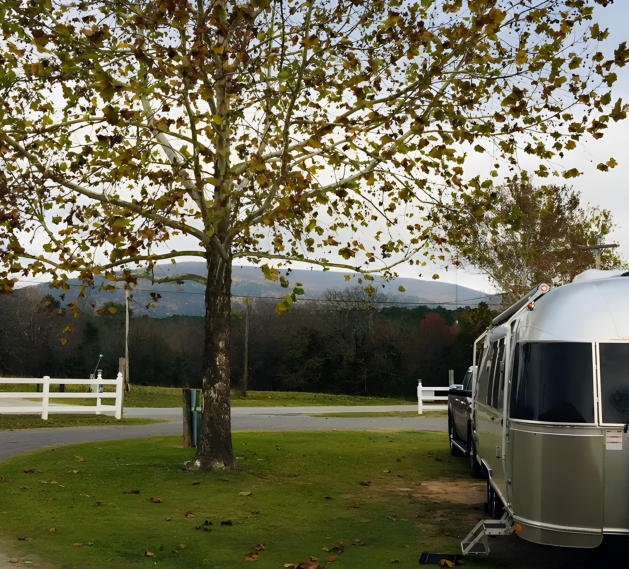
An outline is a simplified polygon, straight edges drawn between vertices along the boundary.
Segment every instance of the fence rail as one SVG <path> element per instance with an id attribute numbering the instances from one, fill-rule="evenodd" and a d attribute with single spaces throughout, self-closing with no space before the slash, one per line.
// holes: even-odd
<path id="1" fill-rule="evenodd" d="M 119 372 L 116 379 L 103 379 L 100 373 L 96 379 L 57 379 L 46 376 L 42 378 L 0 378 L 0 385 L 16 385 L 33 384 L 42 385 L 42 392 L 0 392 L 0 399 L 41 399 L 41 404 L 35 402 L 31 405 L 18 406 L 0 405 L 0 413 L 41 413 L 41 418 L 47 421 L 49 413 L 93 413 L 99 415 L 105 412 L 113 412 L 116 419 L 122 419 L 123 383 L 123 374 Z M 80 398 L 95 399 L 95 405 L 82 407 L 74 405 L 50 404 L 50 398 L 59 399 L 75 399 Z M 92 388 L 92 392 L 50 392 L 50 385 L 85 385 Z M 100 392 L 100 386 L 115 385 L 115 392 Z M 102 399 L 115 399 L 114 404 L 103 404 Z"/>
<path id="2" fill-rule="evenodd" d="M 419 379 L 417 388 L 418 410 L 418 414 L 423 414 L 424 408 L 424 403 L 447 402 L 448 398 L 447 393 L 449 389 L 449 386 L 430 387 L 424 387 Z M 443 405 L 431 405 L 430 409 L 441 409 L 447 407 Z M 442 391 L 446 395 L 436 395 L 437 392 L 441 393 Z"/>

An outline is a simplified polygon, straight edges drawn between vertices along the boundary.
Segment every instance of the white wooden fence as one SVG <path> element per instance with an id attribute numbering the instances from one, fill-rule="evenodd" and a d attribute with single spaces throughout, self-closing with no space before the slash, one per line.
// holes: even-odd
<path id="1" fill-rule="evenodd" d="M 0 391 L 0 399 L 41 399 L 41 403 L 35 402 L 31 405 L 21 402 L 19 406 L 15 405 L 0 405 L 0 413 L 26 414 L 41 413 L 41 418 L 47 421 L 49 413 L 94 413 L 98 415 L 104 412 L 113 412 L 116 419 L 122 419 L 123 385 L 123 378 L 122 373 L 118 373 L 117 378 L 111 380 L 103 379 L 99 371 L 97 379 L 53 379 L 47 376 L 40 378 L 0 378 L 0 385 L 31 384 L 42 384 L 42 392 L 26 392 Z M 92 387 L 89 392 L 50 392 L 50 385 L 84 385 Z M 50 404 L 50 398 L 59 399 L 95 399 L 95 405 L 80 406 L 76 405 Z M 115 385 L 115 391 L 110 392 L 100 391 L 100 386 Z M 114 404 L 103 404 L 102 399 L 115 399 Z"/>
<path id="2" fill-rule="evenodd" d="M 450 386 L 436 387 L 423 387 L 421 379 L 420 381 L 419 379 L 417 388 L 418 410 L 418 414 L 422 414 L 424 410 L 424 403 L 447 402 L 448 398 L 447 394 Z M 440 404 L 442 405 L 429 405 L 430 409 L 443 409 L 447 408 L 447 405 Z M 444 393 L 444 395 L 437 395 L 437 393 Z"/>

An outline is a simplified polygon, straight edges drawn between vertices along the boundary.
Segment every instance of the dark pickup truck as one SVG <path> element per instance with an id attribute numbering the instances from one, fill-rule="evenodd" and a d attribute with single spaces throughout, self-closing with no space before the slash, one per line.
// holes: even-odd
<path id="1" fill-rule="evenodd" d="M 474 367 L 469 367 L 461 384 L 455 384 L 450 387 L 448 394 L 448 429 L 451 455 L 468 457 L 471 475 L 477 477 L 481 474 L 479 465 L 476 459 L 476 448 L 473 435 L 474 431 L 472 412 L 472 406 Z"/>

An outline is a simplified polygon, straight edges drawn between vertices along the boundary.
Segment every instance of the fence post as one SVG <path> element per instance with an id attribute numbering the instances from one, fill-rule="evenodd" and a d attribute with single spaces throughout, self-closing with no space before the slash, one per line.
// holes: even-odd
<path id="1" fill-rule="evenodd" d="M 449 369 L 448 371 L 449 377 L 449 386 L 453 385 L 454 383 L 454 371 L 453 369 Z"/>
<path id="2" fill-rule="evenodd" d="M 423 394 L 422 379 L 418 380 L 417 392 L 418 404 L 418 413 L 420 416 L 423 412 Z"/>
<path id="3" fill-rule="evenodd" d="M 44 420 L 48 420 L 49 397 L 50 381 L 50 376 L 43 376 L 42 399 L 42 411 L 41 418 Z"/>
<path id="4" fill-rule="evenodd" d="M 122 413 L 123 391 L 123 374 L 119 371 L 116 378 L 116 388 L 115 411 L 115 418 L 119 420 L 122 418 Z"/>
<path id="5" fill-rule="evenodd" d="M 102 372 L 103 371 L 99 370 L 97 376 L 97 388 L 96 409 L 96 415 L 100 415 L 101 413 L 100 407 L 101 407 L 100 387 L 101 387 L 99 383 L 98 382 L 103 379 L 102 376 Z"/>

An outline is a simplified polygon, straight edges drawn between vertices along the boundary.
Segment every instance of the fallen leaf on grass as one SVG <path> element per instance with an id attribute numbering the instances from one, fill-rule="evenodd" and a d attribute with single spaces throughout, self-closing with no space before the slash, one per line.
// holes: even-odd
<path id="1" fill-rule="evenodd" d="M 338 545 L 331 547 L 323 547 L 322 550 L 326 552 L 341 554 L 345 551 L 345 546 L 344 542 L 340 542 Z"/>
<path id="2" fill-rule="evenodd" d="M 221 521 L 221 526 L 232 526 L 233 524 L 232 520 L 225 520 Z"/>
<path id="3" fill-rule="evenodd" d="M 84 544 L 80 542 L 76 542 L 72 544 L 75 547 L 82 547 L 83 545 Z"/>
<path id="4" fill-rule="evenodd" d="M 40 471 L 36 469 L 33 468 L 29 469 L 25 469 L 22 471 L 26 474 L 41 474 L 41 471 Z"/>
<path id="5" fill-rule="evenodd" d="M 78 462 L 86 462 L 86 459 L 81 456 L 75 456 L 75 458 L 76 458 Z"/>
<path id="6" fill-rule="evenodd" d="M 122 492 L 125 494 L 129 494 L 127 495 L 136 494 L 140 494 L 140 490 L 130 489 L 131 490 L 126 490 Z"/>
<path id="7" fill-rule="evenodd" d="M 76 469 L 73 469 L 72 472 L 74 474 L 78 474 L 80 471 Z"/>
<path id="8" fill-rule="evenodd" d="M 256 550 L 259 551 L 265 551 L 266 549 L 266 547 L 262 544 L 257 544 L 255 547 Z"/>
<path id="9" fill-rule="evenodd" d="M 361 481 L 360 484 L 362 486 L 368 487 L 371 486 L 371 481 Z"/>
<path id="10" fill-rule="evenodd" d="M 190 512 L 186 512 L 184 516 L 186 518 L 194 518 L 196 517 L 194 513 Z"/>
<path id="11" fill-rule="evenodd" d="M 286 569 L 319 569 L 319 563 L 318 558 L 312 557 L 307 561 L 305 561 L 298 564 L 290 563 L 286 563 L 282 566 Z"/>
<path id="12" fill-rule="evenodd" d="M 244 492 L 239 492 L 239 495 L 242 496 L 251 496 L 252 494 L 252 492 L 248 491 L 242 491 Z"/>
<path id="13" fill-rule="evenodd" d="M 250 552 L 251 553 L 247 553 L 244 558 L 245 561 L 256 561 L 259 559 L 259 555 L 258 553 Z"/>
<path id="14" fill-rule="evenodd" d="M 357 546 L 361 546 L 365 545 L 362 541 L 361 539 L 357 538 L 352 541 L 353 545 Z"/>
<path id="15" fill-rule="evenodd" d="M 397 521 L 397 515 L 395 514 L 389 514 L 385 517 L 390 520 L 393 521 Z"/>
<path id="16" fill-rule="evenodd" d="M 50 529 L 49 527 L 49 531 L 50 533 L 54 533 L 56 532 L 56 528 L 52 527 Z"/>
<path id="17" fill-rule="evenodd" d="M 154 553 L 149 551 L 145 551 L 144 556 L 147 557 L 154 557 L 155 554 Z"/>
<path id="18" fill-rule="evenodd" d="M 164 501 L 159 497 L 150 497 L 149 500 L 149 502 L 154 503 L 161 503 Z"/>
<path id="19" fill-rule="evenodd" d="M 9 563 L 16 564 L 20 563 L 21 560 L 18 558 L 9 558 L 8 561 Z"/>
<path id="20" fill-rule="evenodd" d="M 326 563 L 331 563 L 337 560 L 338 556 L 336 555 L 331 555 L 325 558 Z"/>

